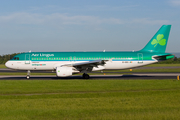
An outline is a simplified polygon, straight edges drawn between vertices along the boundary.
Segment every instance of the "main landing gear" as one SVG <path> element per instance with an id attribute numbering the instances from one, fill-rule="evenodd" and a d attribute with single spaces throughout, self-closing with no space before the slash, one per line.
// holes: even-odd
<path id="1" fill-rule="evenodd" d="M 89 75 L 85 73 L 83 75 L 84 80 L 85 79 L 89 79 Z"/>
<path id="2" fill-rule="evenodd" d="M 28 69 L 26 78 L 29 79 L 30 79 L 30 69 L 29 71 Z"/>

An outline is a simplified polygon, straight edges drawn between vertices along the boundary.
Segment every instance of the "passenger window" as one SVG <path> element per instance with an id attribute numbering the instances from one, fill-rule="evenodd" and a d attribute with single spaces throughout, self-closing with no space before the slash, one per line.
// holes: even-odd
<path id="1" fill-rule="evenodd" d="M 19 57 L 17 57 L 17 60 L 19 60 Z"/>

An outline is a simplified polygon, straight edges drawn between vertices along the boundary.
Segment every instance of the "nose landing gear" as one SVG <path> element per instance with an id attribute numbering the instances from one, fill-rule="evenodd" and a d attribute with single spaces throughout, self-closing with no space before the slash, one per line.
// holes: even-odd
<path id="1" fill-rule="evenodd" d="M 30 79 L 30 69 L 29 71 L 28 69 L 26 78 L 29 79 Z"/>

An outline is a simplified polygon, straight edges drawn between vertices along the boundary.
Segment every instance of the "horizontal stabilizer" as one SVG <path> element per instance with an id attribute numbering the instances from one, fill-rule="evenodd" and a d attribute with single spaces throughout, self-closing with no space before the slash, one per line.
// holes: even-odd
<path id="1" fill-rule="evenodd" d="M 174 58 L 174 55 L 173 54 L 170 54 L 166 55 L 156 56 L 152 56 L 153 58 L 159 61 L 160 60 L 166 60 Z"/>

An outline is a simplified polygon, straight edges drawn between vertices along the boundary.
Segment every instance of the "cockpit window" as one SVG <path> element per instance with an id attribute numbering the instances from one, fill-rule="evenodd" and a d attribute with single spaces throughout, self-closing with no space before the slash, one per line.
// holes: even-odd
<path id="1" fill-rule="evenodd" d="M 12 60 L 19 60 L 19 57 L 13 57 Z"/>

